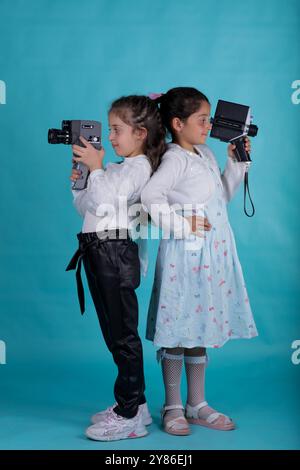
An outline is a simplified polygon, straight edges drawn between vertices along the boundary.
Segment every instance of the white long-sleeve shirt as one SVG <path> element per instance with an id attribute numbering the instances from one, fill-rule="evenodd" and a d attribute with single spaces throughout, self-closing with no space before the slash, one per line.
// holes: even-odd
<path id="1" fill-rule="evenodd" d="M 149 179 L 151 174 L 151 165 L 145 155 L 137 155 L 139 156 L 125 158 L 123 162 L 119 163 L 108 163 L 105 170 L 101 169 L 95 170 L 90 173 L 88 180 L 87 188 L 83 190 L 73 190 L 74 204 L 80 215 L 84 218 L 83 223 L 82 232 L 96 232 L 107 229 L 129 228 L 132 217 L 128 215 L 128 208 L 134 204 L 140 202 L 141 191 Z"/>
<path id="2" fill-rule="evenodd" d="M 143 190 L 141 196 L 142 205 L 149 214 L 156 225 L 161 227 L 165 233 L 173 233 L 176 238 L 187 238 L 191 233 L 191 228 L 187 219 L 180 214 L 180 208 L 184 209 L 188 205 L 192 207 L 203 205 L 208 201 L 215 191 L 215 183 L 213 177 L 208 170 L 207 163 L 211 165 L 220 179 L 223 189 L 225 200 L 229 202 L 243 179 L 247 167 L 246 163 L 237 162 L 230 158 L 227 159 L 227 164 L 222 175 L 214 155 L 207 145 L 199 145 L 195 146 L 200 155 L 186 150 L 176 144 L 169 144 L 167 152 L 163 156 L 161 164 Z"/>

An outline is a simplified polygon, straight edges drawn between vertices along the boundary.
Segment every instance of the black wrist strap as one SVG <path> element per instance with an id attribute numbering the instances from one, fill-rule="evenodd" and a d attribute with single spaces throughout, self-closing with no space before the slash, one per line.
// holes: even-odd
<path id="1" fill-rule="evenodd" d="M 249 217 L 253 217 L 254 213 L 255 215 L 255 210 L 253 202 L 250 194 L 248 180 L 248 171 L 246 171 L 244 179 L 244 210 L 245 214 Z M 246 196 L 248 192 L 249 199 L 252 207 L 252 212 L 250 215 L 247 211 L 246 204 Z"/>

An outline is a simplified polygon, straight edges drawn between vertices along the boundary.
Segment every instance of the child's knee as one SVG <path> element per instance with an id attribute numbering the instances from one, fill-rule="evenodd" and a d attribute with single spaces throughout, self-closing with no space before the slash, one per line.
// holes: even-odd
<path id="1" fill-rule="evenodd" d="M 192 348 L 185 348 L 184 351 L 185 356 L 204 356 L 206 353 L 206 348 L 200 347 L 196 347 Z"/>
<path id="2" fill-rule="evenodd" d="M 184 348 L 178 347 L 174 348 L 166 348 L 166 351 L 168 354 L 179 355 L 183 354 L 184 350 Z"/>

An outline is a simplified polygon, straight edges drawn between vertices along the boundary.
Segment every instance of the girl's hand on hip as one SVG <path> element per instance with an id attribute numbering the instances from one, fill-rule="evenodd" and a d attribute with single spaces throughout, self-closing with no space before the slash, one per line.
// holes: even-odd
<path id="1" fill-rule="evenodd" d="M 236 147 L 236 145 L 230 144 L 229 144 L 227 149 L 228 153 L 228 156 L 233 159 L 235 159 L 234 150 Z M 249 154 L 251 151 L 251 142 L 249 138 L 247 137 L 245 137 L 244 140 L 244 145 L 245 149 Z"/>
<path id="2" fill-rule="evenodd" d="M 191 228 L 191 232 L 195 235 L 201 238 L 203 238 L 204 237 L 203 232 L 206 231 L 210 231 L 212 227 L 207 218 L 200 216 L 193 215 L 193 216 L 184 217 L 188 220 Z"/>
<path id="3" fill-rule="evenodd" d="M 102 164 L 105 152 L 103 148 L 99 150 L 95 149 L 92 144 L 90 144 L 87 140 L 80 136 L 80 140 L 86 147 L 82 147 L 77 145 L 72 145 L 73 156 L 74 162 L 79 162 L 84 164 L 88 167 L 90 172 L 91 172 L 97 169 L 103 169 L 103 164 Z"/>

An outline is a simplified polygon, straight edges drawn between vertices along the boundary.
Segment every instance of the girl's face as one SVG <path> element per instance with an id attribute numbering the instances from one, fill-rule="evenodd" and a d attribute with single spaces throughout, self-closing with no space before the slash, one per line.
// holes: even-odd
<path id="1" fill-rule="evenodd" d="M 129 157 L 133 157 L 139 155 L 143 153 L 143 143 L 145 139 L 145 133 L 142 129 L 140 130 L 134 130 L 133 127 L 127 124 L 123 121 L 114 113 L 110 111 L 109 116 L 109 129 L 110 127 L 109 139 L 115 151 L 118 156 Z"/>
<path id="2" fill-rule="evenodd" d="M 199 144 L 204 144 L 206 140 L 208 133 L 211 129 L 212 126 L 210 122 L 210 112 L 211 108 L 209 104 L 204 100 L 197 111 L 189 116 L 185 122 L 178 120 L 177 124 L 174 122 L 174 127 L 179 140 L 186 143 L 191 146 Z"/>

